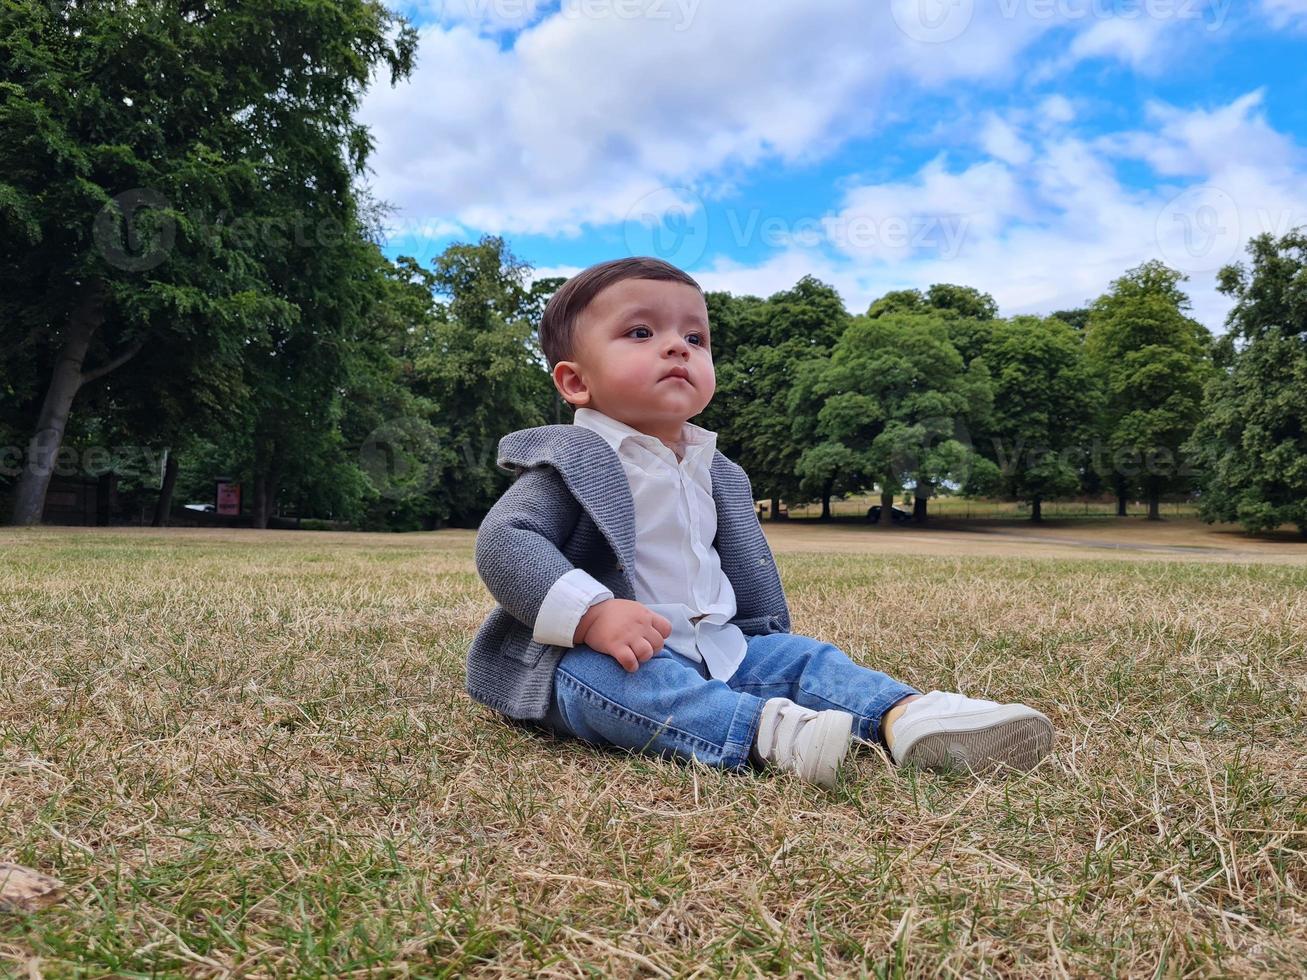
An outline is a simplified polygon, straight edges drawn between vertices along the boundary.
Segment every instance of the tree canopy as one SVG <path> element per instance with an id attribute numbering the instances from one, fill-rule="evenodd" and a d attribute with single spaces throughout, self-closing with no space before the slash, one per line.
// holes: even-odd
<path id="1" fill-rule="evenodd" d="M 1268 234 L 1255 238 L 1249 245 L 1250 266 L 1239 262 L 1221 270 L 1219 287 L 1236 301 L 1216 358 L 1223 368 L 1208 385 L 1205 409 L 1190 443 L 1207 475 L 1202 485 L 1201 512 L 1208 521 L 1239 521 L 1251 533 L 1272 530 L 1284 523 L 1293 524 L 1307 537 L 1307 234 L 1300 230 L 1276 238 Z"/>

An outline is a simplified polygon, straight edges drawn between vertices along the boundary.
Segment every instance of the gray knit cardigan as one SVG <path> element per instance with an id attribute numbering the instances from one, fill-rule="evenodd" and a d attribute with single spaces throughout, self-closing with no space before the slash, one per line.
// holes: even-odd
<path id="1" fill-rule="evenodd" d="M 497 465 L 517 476 L 480 525 L 475 552 L 479 575 L 498 604 L 478 629 L 467 655 L 467 690 L 473 698 L 514 719 L 538 719 L 545 716 L 551 697 L 554 670 L 567 648 L 539 643 L 532 638 L 535 619 L 552 584 L 575 567 L 586 570 L 619 598 L 635 600 L 631 577 L 636 539 L 633 502 L 626 474 L 615 450 L 596 431 L 566 423 L 525 429 L 504 436 L 498 446 Z M 743 469 L 716 450 L 710 472 L 719 525 L 714 544 L 737 599 L 737 616 L 731 621 L 747 635 L 790 631 L 790 616 L 775 562 L 756 515 L 750 482 Z"/>

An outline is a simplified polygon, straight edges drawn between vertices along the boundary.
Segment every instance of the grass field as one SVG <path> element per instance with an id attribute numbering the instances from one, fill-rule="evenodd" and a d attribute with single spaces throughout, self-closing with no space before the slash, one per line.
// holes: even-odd
<path id="1" fill-rule="evenodd" d="M 1185 526 L 906 532 L 797 523 L 770 528 L 797 631 L 821 636 L 913 684 L 1038 704 L 1058 725 L 1057 751 L 1030 775 L 991 781 L 892 770 L 876 750 L 859 750 L 834 793 L 774 775 L 738 775 L 589 749 L 502 724 L 463 694 L 463 651 L 491 603 L 474 573 L 470 531 L 397 536 L 320 533 L 64 529 L 0 530 L 0 859 L 34 867 L 66 882 L 67 899 L 42 913 L 0 913 L 0 971 L 19 976 L 553 975 L 1110 976 L 1303 975 L 1307 941 L 1307 546 Z"/>

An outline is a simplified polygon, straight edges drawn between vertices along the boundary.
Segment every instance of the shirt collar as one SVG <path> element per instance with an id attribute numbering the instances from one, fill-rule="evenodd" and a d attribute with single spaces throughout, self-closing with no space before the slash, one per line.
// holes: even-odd
<path id="1" fill-rule="evenodd" d="M 574 424 L 596 431 L 620 454 L 625 443 L 629 440 L 666 458 L 672 451 L 658 438 L 639 431 L 633 427 L 596 410 L 582 407 L 575 410 Z M 716 433 L 686 421 L 682 426 L 681 432 L 682 454 L 687 459 L 692 459 L 704 454 L 710 455 L 716 446 Z"/>

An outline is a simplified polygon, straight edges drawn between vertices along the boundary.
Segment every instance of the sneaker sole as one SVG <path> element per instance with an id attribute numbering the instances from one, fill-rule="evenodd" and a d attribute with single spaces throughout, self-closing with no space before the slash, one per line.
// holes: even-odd
<path id="1" fill-rule="evenodd" d="M 799 761 L 798 772 L 803 779 L 826 788 L 832 788 L 836 785 L 838 770 L 851 746 L 853 716 L 845 712 L 833 710 L 820 711 L 817 718 L 810 722 L 808 726 L 816 726 L 806 751 Z"/>
<path id="2" fill-rule="evenodd" d="M 906 753 L 903 764 L 944 771 L 967 771 L 983 773 L 1006 769 L 1024 772 L 1030 770 L 1051 751 L 1053 740 L 1053 727 L 1050 721 L 1042 716 L 1029 716 L 973 730 L 935 733 L 921 737 Z"/>

